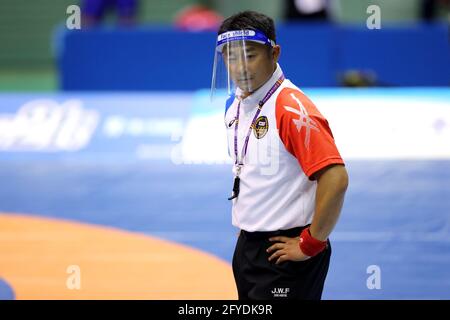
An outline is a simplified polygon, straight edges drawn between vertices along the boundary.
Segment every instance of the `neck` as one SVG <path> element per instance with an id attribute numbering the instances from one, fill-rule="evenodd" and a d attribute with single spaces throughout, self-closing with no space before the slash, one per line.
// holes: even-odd
<path id="1" fill-rule="evenodd" d="M 241 97 L 243 99 L 244 99 L 251 95 L 251 92 L 242 92 Z"/>

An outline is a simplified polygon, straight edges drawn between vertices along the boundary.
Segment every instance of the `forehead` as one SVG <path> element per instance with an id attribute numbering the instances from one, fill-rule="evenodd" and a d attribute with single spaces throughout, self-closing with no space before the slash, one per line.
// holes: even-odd
<path id="1" fill-rule="evenodd" d="M 235 54 L 236 53 L 243 52 L 245 48 L 245 53 L 253 52 L 257 52 L 266 50 L 267 47 L 265 45 L 251 41 L 235 41 L 225 45 L 222 50 L 223 55 L 224 54 L 231 53 Z"/>

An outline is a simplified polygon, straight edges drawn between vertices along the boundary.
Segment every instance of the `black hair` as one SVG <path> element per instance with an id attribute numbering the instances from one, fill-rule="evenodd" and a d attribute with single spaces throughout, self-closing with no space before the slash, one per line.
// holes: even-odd
<path id="1" fill-rule="evenodd" d="M 270 39 L 276 42 L 275 28 L 273 19 L 261 13 L 253 11 L 244 11 L 233 15 L 224 20 L 221 25 L 219 29 L 218 34 L 220 34 L 229 31 L 245 29 L 254 30 L 258 30 L 262 32 Z"/>

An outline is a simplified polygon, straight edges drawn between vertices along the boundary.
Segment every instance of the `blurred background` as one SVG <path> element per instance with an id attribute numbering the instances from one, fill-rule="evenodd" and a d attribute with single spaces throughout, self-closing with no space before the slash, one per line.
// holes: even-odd
<path id="1" fill-rule="evenodd" d="M 236 299 L 230 264 L 237 232 L 231 225 L 229 196 L 232 180 L 223 121 L 224 104 L 208 100 L 217 28 L 223 19 L 242 10 L 254 10 L 270 15 L 276 22 L 278 43 L 282 49 L 280 63 L 287 77 L 307 93 L 329 121 L 350 176 L 350 185 L 340 221 L 332 235 L 333 255 L 323 299 L 450 299 L 450 1 L 446 0 L 111 0 L 1 0 L 0 11 L 0 299 Z"/>

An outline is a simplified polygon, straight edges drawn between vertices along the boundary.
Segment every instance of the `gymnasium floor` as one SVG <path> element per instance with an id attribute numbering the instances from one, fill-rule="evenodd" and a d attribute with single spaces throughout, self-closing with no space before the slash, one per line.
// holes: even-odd
<path id="1" fill-rule="evenodd" d="M 229 195 L 231 183 L 230 166 L 226 164 L 176 164 L 165 158 L 141 160 L 119 155 L 105 154 L 101 157 L 88 151 L 77 155 L 1 153 L 0 164 L 0 299 L 111 299 L 236 299 L 230 263 L 236 239 L 236 231 L 231 225 Z M 401 160 L 352 159 L 347 161 L 350 183 L 341 218 L 332 236 L 332 260 L 323 295 L 323 299 L 450 299 L 450 159 L 430 160 L 419 159 Z M 81 289 L 68 289 L 68 283 L 72 266 L 80 267 L 81 274 Z M 379 267 L 379 288 L 369 289 L 373 266 Z M 183 118 L 188 113 L 180 107 L 170 112 Z M 2 105 L 13 104 L 16 98 L 4 97 Z"/>

